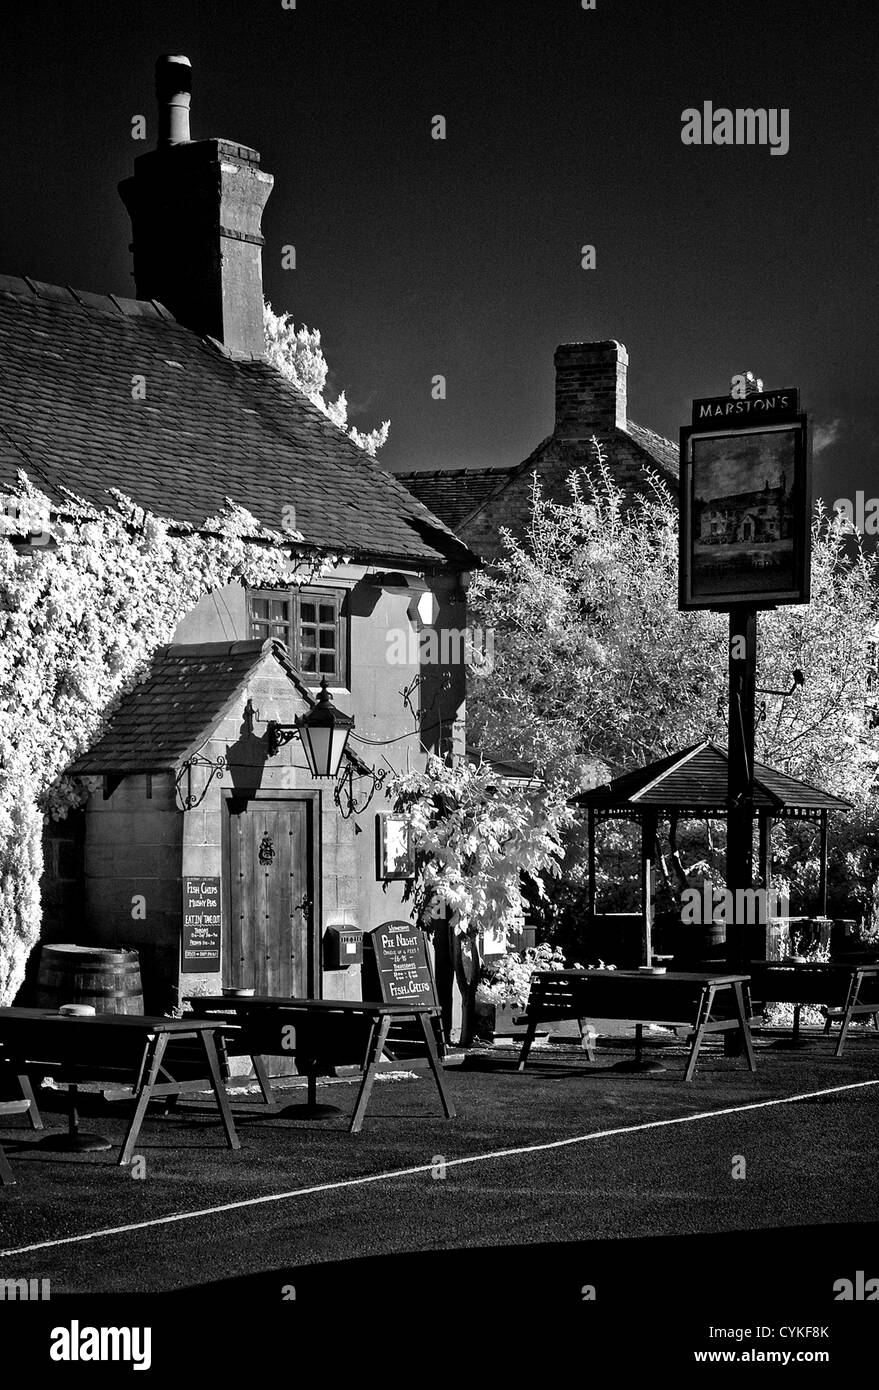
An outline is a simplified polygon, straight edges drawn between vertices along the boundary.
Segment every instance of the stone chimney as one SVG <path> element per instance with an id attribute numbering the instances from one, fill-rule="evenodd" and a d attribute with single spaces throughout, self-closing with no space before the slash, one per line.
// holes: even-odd
<path id="1" fill-rule="evenodd" d="M 223 139 L 190 140 L 191 65 L 185 56 L 164 56 L 156 63 L 156 90 L 159 104 L 157 148 L 136 158 L 134 175 L 118 185 L 132 222 L 134 279 L 138 298 L 160 300 L 180 322 L 201 335 L 216 338 L 233 358 L 254 358 L 264 353 L 261 216 L 274 180 L 259 169 L 260 155 L 253 149 Z"/>
<path id="2" fill-rule="evenodd" d="M 627 421 L 627 373 L 628 359 L 626 348 L 614 339 L 595 342 L 562 344 L 555 351 L 556 383 L 556 401 L 555 436 L 563 438 L 586 438 L 618 428 L 625 429 Z"/>

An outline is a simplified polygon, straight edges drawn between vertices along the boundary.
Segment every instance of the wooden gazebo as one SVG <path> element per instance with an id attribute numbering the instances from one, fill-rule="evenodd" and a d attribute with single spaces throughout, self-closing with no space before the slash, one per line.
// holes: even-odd
<path id="1" fill-rule="evenodd" d="M 588 811 L 588 901 L 590 926 L 596 920 L 596 824 L 609 820 L 636 820 L 641 827 L 641 938 L 643 963 L 651 964 L 652 946 L 651 878 L 655 843 L 660 819 L 670 820 L 673 838 L 678 819 L 719 820 L 727 818 L 728 762 L 726 749 L 706 740 L 638 769 L 622 774 L 608 783 L 578 794 L 571 803 Z M 827 880 L 828 813 L 851 810 L 851 803 L 755 761 L 753 783 L 753 804 L 759 827 L 759 871 L 764 889 L 771 886 L 771 830 L 774 821 L 785 819 L 812 821 L 820 826 L 820 869 L 818 913 L 826 916 Z"/>

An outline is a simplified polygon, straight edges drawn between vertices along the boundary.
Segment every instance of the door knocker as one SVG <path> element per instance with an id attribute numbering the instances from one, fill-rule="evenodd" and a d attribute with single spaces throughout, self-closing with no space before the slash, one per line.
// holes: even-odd
<path id="1" fill-rule="evenodd" d="M 273 863 L 275 856 L 275 851 L 272 840 L 267 831 L 263 836 L 259 847 L 258 856 L 260 864 L 265 865 L 269 865 Z"/>

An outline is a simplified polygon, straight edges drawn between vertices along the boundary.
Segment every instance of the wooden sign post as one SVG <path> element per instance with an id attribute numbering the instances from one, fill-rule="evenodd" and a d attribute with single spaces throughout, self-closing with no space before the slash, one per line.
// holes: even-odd
<path id="1" fill-rule="evenodd" d="M 733 376 L 730 396 L 693 401 L 692 425 L 681 430 L 680 464 L 679 607 L 683 612 L 709 609 L 729 614 L 729 694 L 726 882 L 736 902 L 736 891 L 753 887 L 753 797 L 757 639 L 757 611 L 781 605 L 810 602 L 811 466 L 807 418 L 799 410 L 799 395 L 795 387 L 766 392 L 750 372 Z M 726 952 L 730 967 L 747 959 L 748 935 L 737 921 L 727 933 Z"/>

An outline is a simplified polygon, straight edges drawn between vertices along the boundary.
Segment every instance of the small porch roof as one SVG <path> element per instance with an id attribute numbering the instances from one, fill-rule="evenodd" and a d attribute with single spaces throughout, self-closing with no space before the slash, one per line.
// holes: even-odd
<path id="1" fill-rule="evenodd" d="M 242 690 L 262 663 L 273 658 L 287 675 L 306 707 L 314 698 L 291 663 L 283 645 L 274 641 L 246 641 L 167 645 L 157 651 L 143 680 L 122 698 L 97 742 L 67 769 L 74 775 L 119 775 L 176 772 L 201 747 L 227 713 L 234 708 Z"/>

